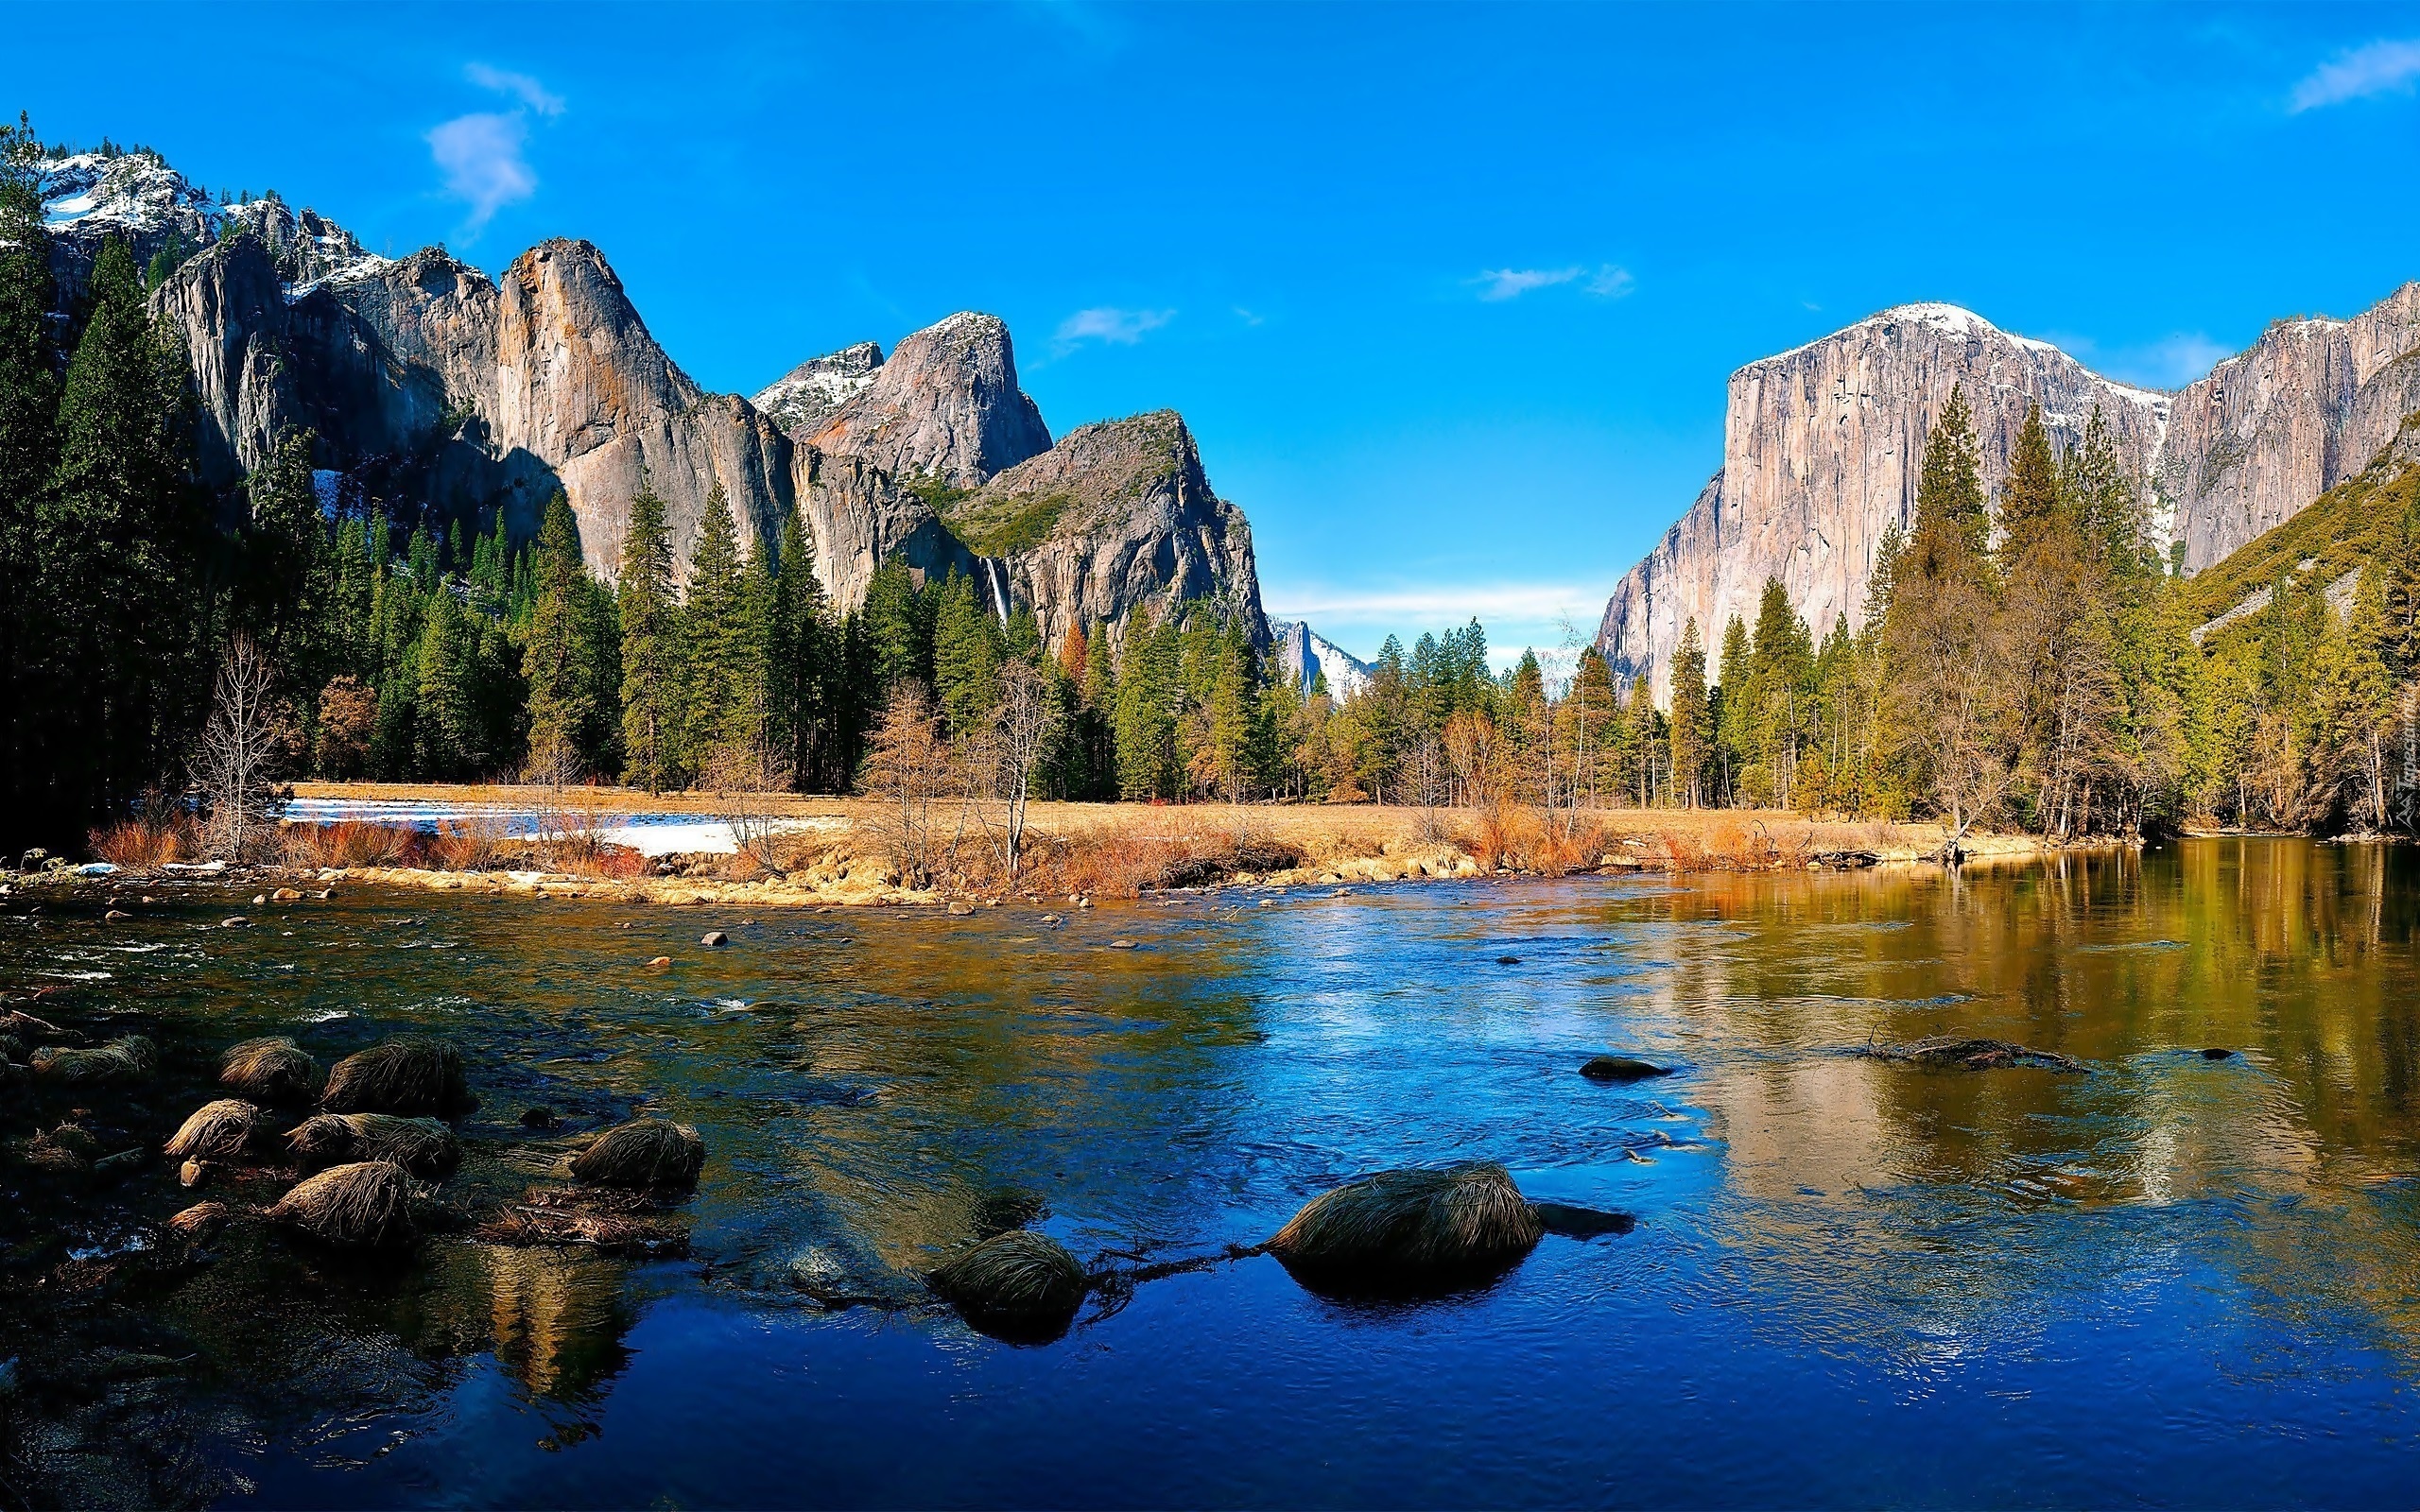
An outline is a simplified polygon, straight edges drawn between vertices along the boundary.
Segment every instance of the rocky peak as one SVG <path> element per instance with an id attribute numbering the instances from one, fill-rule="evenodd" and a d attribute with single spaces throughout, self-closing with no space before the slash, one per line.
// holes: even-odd
<path id="1" fill-rule="evenodd" d="M 1269 620 L 1273 657 L 1307 696 L 1318 678 L 1324 677 L 1331 700 L 1340 704 L 1360 694 L 1368 685 L 1374 669 L 1310 629 L 1305 622 Z"/>
<path id="2" fill-rule="evenodd" d="M 1200 599 L 1241 619 L 1256 644 L 1268 644 L 1249 532 L 1243 514 L 1210 490 L 1190 428 L 1171 410 L 1080 426 L 1047 451 L 1000 473 L 977 490 L 941 494 L 942 518 L 984 565 L 995 600 L 1032 604 L 1049 644 L 1060 644 L 1075 625 L 1120 627 L 1134 607 L 1165 617 Z"/>
<path id="3" fill-rule="evenodd" d="M 752 403 L 790 435 L 805 438 L 818 432 L 838 411 L 872 385 L 873 372 L 885 359 L 876 342 L 866 341 L 805 361 L 753 396 Z"/>
<path id="4" fill-rule="evenodd" d="M 899 478 L 931 478 L 955 487 L 971 487 L 1051 447 L 1051 438 L 1035 404 L 1019 388 L 1010 335 L 1004 321 L 991 315 L 962 312 L 904 338 L 861 391 L 844 403 L 810 438 L 824 453 L 861 459 Z"/>

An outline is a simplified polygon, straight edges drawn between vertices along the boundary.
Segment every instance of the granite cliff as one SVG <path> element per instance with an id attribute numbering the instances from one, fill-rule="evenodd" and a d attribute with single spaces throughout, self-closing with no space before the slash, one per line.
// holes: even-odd
<path id="1" fill-rule="evenodd" d="M 2145 500 L 2155 544 L 2181 543 L 2188 573 L 2216 561 L 2362 469 L 2420 401 L 2420 284 L 2408 285 L 2356 319 L 2278 321 L 2251 348 L 2174 394 L 2106 380 L 2052 345 L 2002 332 L 1973 313 L 1941 303 L 1894 307 L 1803 347 L 1742 367 L 1728 382 L 1723 463 L 1685 514 L 1614 590 L 1596 642 L 1619 678 L 1650 677 L 1663 696 L 1669 657 L 1691 618 L 1710 647 L 1733 614 L 1752 619 L 1766 578 L 1779 578 L 1820 636 L 1840 617 L 1858 625 L 1874 553 L 1889 524 L 1910 522 L 1924 440 L 1954 385 L 1962 386 L 1974 409 L 1986 487 L 1996 490 L 2026 410 L 2038 402 L 2059 444 L 2076 445 L 2096 407 Z"/>
<path id="2" fill-rule="evenodd" d="M 808 525 L 824 586 L 842 607 L 855 606 L 881 560 L 897 554 L 930 576 L 957 567 L 1033 609 L 1056 637 L 1076 621 L 1121 620 L 1132 607 L 1211 597 L 1235 605 L 1264 636 L 1248 526 L 1209 490 L 1190 437 L 1173 415 L 1081 429 L 1055 448 L 1036 404 L 1019 387 L 1008 328 L 996 317 L 964 312 L 902 338 L 887 359 L 872 341 L 803 364 L 752 399 L 704 390 L 655 341 L 602 252 L 585 241 L 552 239 L 520 255 L 495 278 L 434 248 L 397 260 L 372 254 L 335 223 L 272 198 L 218 203 L 149 153 L 60 158 L 43 163 L 44 198 L 64 303 L 72 309 L 101 244 L 115 234 L 147 262 L 164 249 L 183 260 L 152 291 L 153 309 L 182 335 L 195 371 L 206 481 L 230 490 L 292 428 L 316 432 L 321 468 L 341 475 L 348 491 L 409 516 L 503 520 L 526 537 L 553 490 L 570 499 L 591 569 L 614 574 L 642 476 L 666 499 L 677 556 L 685 562 L 717 484 L 746 539 L 767 549 L 793 512 Z M 1056 501 L 1046 530 L 973 547 L 939 510 L 973 499 L 977 512 L 1040 490 Z"/>

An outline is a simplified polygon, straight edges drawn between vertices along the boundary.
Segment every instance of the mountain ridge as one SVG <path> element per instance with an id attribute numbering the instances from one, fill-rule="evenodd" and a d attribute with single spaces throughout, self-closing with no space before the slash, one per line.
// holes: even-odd
<path id="1" fill-rule="evenodd" d="M 1711 646 L 1731 616 L 1752 617 L 1765 579 L 1777 576 L 1820 635 L 1839 617 L 1858 625 L 1875 552 L 1888 527 L 1910 524 L 1923 442 L 1954 384 L 1964 388 L 1973 408 L 1986 488 L 1996 490 L 2026 410 L 2038 402 L 2057 443 L 2076 446 L 2094 409 L 2101 411 L 2121 462 L 2150 507 L 2149 532 L 2156 547 L 2181 546 L 2188 572 L 2214 563 L 2362 468 L 2420 397 L 2420 282 L 2412 283 L 2351 318 L 2302 318 L 2273 322 L 2256 342 L 2192 384 L 2167 393 L 2108 379 L 2053 344 L 2006 332 L 1968 309 L 1943 303 L 1900 304 L 1736 369 L 1727 382 L 1723 462 L 1691 506 L 1610 594 L 1595 644 L 1619 679 L 1651 679 L 1659 698 L 1668 693 L 1668 661 L 1688 620 Z"/>
<path id="2" fill-rule="evenodd" d="M 807 524 L 825 591 L 843 610 L 859 603 L 879 563 L 895 554 L 929 577 L 958 569 L 1003 592 L 1048 590 L 1062 576 L 984 563 L 932 510 L 925 484 L 972 490 L 1054 449 L 1038 407 L 1018 385 L 1008 327 L 995 317 L 964 311 L 902 338 L 887 356 L 871 341 L 802 364 L 753 399 L 705 390 L 656 341 L 601 249 L 579 238 L 552 238 L 524 251 L 494 278 L 434 247 L 396 259 L 372 253 L 337 223 L 271 196 L 229 204 L 196 188 L 155 152 L 48 157 L 38 166 L 63 305 L 72 310 L 102 242 L 118 235 L 144 264 L 166 252 L 174 266 L 151 292 L 152 308 L 184 338 L 200 403 L 204 481 L 225 491 L 263 462 L 284 430 L 307 425 L 320 438 L 315 463 L 343 474 L 359 497 L 428 507 L 441 518 L 500 518 L 526 539 L 554 489 L 570 500 L 590 570 L 613 578 L 641 480 L 661 495 L 683 573 L 717 487 L 750 550 L 769 551 L 793 511 Z M 1254 641 L 1266 643 L 1250 534 L 1240 510 L 1211 494 L 1193 455 L 1194 492 L 1222 511 L 1211 551 L 1170 538 L 1130 542 L 1122 570 L 1071 605 L 1032 605 L 1056 635 L 1087 614 L 1119 623 L 1133 605 L 1217 597 L 1243 612 Z M 1182 510 L 1153 518 L 1146 528 L 1193 529 Z"/>

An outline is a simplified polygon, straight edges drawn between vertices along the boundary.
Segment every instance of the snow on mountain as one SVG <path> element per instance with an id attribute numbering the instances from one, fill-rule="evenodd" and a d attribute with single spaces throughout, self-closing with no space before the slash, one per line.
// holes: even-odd
<path id="1" fill-rule="evenodd" d="M 1307 694 L 1317 677 L 1324 677 L 1331 697 L 1340 704 L 1352 698 L 1368 687 L 1373 672 L 1372 666 L 1345 652 L 1313 631 L 1303 621 L 1269 620 L 1271 640 L 1280 662 Z"/>
<path id="2" fill-rule="evenodd" d="M 871 386 L 885 357 L 876 342 L 866 341 L 806 361 L 752 397 L 752 404 L 793 436 L 811 436 L 834 414 Z"/>
<path id="3" fill-rule="evenodd" d="M 390 261 L 367 251 L 353 234 L 307 208 L 297 214 L 275 196 L 224 204 L 147 150 L 107 153 L 87 151 L 38 163 L 45 220 L 65 283 L 79 290 L 92 261 L 109 236 L 122 238 L 141 265 L 173 243 L 188 254 L 219 240 L 239 227 L 258 236 L 271 251 L 289 300 L 300 298 L 322 283 L 353 281 L 374 276 Z"/>

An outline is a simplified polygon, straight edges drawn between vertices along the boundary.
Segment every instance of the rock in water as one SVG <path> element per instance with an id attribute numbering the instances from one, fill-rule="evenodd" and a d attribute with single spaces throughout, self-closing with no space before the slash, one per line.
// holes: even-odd
<path id="1" fill-rule="evenodd" d="M 1546 1230 L 1502 1165 L 1484 1161 L 1443 1170 L 1385 1171 L 1325 1194 L 1305 1205 L 1270 1242 L 1269 1248 L 1296 1279 L 1312 1289 L 1345 1294 L 1434 1293 L 1490 1280 L 1527 1255 Z"/>
<path id="2" fill-rule="evenodd" d="M 710 948 L 719 948 L 728 944 L 728 935 L 721 931 L 710 931 L 701 937 L 701 944 Z"/>
<path id="3" fill-rule="evenodd" d="M 166 1220 L 165 1228 L 172 1233 L 191 1244 L 204 1244 L 222 1230 L 231 1219 L 232 1212 L 227 1204 L 213 1200 L 188 1207 Z"/>
<path id="4" fill-rule="evenodd" d="M 2230 1049 L 2220 1047 L 2206 1047 L 2199 1053 L 2204 1059 L 2220 1060 L 2230 1058 L 2236 1054 Z"/>
<path id="5" fill-rule="evenodd" d="M 928 1280 L 933 1288 L 977 1329 L 1019 1342 L 1046 1342 L 1065 1332 L 1087 1293 L 1087 1280 L 1077 1259 L 1054 1239 L 1028 1230 L 1013 1230 L 987 1239 L 936 1270 Z"/>
<path id="6" fill-rule="evenodd" d="M 1613 1055 L 1598 1055 L 1581 1067 L 1581 1074 L 1592 1080 L 1614 1082 L 1629 1082 L 1669 1074 L 1669 1070 L 1637 1058 Z"/>

